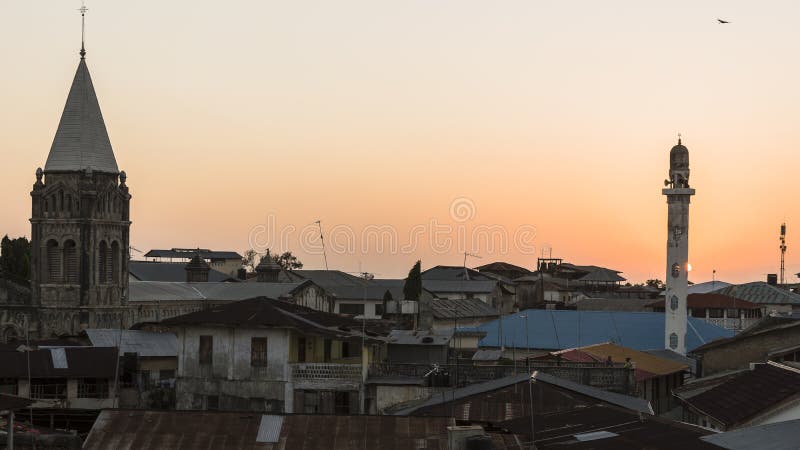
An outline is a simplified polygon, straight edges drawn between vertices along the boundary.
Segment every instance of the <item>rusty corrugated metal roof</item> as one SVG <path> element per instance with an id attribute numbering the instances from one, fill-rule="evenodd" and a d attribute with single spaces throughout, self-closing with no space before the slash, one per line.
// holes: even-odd
<path id="1" fill-rule="evenodd" d="M 186 450 L 204 448 L 225 449 L 284 450 L 405 449 L 447 450 L 447 426 L 456 424 L 453 419 L 446 417 L 353 416 L 313 415 L 291 415 L 270 417 L 282 417 L 283 421 L 277 442 L 257 442 L 262 414 L 242 412 L 103 410 L 98 418 L 84 445 L 85 450 L 116 448 L 161 449 Z M 496 436 L 495 441 L 502 442 L 507 440 L 502 436 Z"/>

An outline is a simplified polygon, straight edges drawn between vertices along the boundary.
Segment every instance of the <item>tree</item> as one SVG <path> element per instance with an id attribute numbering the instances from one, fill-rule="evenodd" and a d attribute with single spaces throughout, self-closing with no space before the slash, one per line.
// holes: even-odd
<path id="1" fill-rule="evenodd" d="M 284 270 L 289 270 L 302 269 L 303 263 L 289 251 L 287 251 L 280 255 L 276 254 L 272 255 L 273 260 Z"/>
<path id="2" fill-rule="evenodd" d="M 406 300 L 419 300 L 422 292 L 421 266 L 421 262 L 419 259 L 409 272 L 408 276 L 405 280 L 403 290 L 404 296 Z"/>
<path id="3" fill-rule="evenodd" d="M 254 249 L 250 249 L 245 251 L 242 260 L 242 265 L 247 268 L 252 272 L 255 268 L 255 262 L 257 253 Z"/>
<path id="4" fill-rule="evenodd" d="M 30 275 L 31 245 L 27 238 L 22 237 L 11 239 L 6 235 L 0 243 L 0 271 L 8 278 L 19 283 L 27 283 L 30 279 Z"/>
<path id="5" fill-rule="evenodd" d="M 645 283 L 646 286 L 655 288 L 659 289 L 663 289 L 665 287 L 664 282 L 658 279 L 648 279 Z"/>

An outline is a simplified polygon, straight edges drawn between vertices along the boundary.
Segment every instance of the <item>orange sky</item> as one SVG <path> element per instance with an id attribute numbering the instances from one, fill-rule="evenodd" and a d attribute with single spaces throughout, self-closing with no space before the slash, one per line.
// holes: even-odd
<path id="1" fill-rule="evenodd" d="M 502 259 L 531 268 L 542 246 L 573 263 L 612 266 L 632 281 L 664 276 L 666 204 L 660 190 L 668 168 L 668 152 L 680 131 L 690 151 L 694 196 L 691 209 L 690 254 L 695 282 L 710 279 L 712 269 L 725 281 L 759 280 L 779 269 L 778 232 L 781 221 L 788 221 L 787 274 L 800 271 L 795 249 L 797 207 L 790 197 L 800 186 L 797 155 L 800 64 L 797 2 L 686 1 L 655 5 L 634 1 L 505 2 L 412 0 L 390 4 L 375 1 L 293 2 L 179 0 L 151 6 L 122 1 L 88 2 L 87 58 L 120 168 L 126 170 L 133 199 L 132 245 L 140 249 L 199 246 L 244 251 L 254 231 L 274 217 L 278 227 L 295 226 L 287 245 L 311 268 L 322 267 L 322 257 L 302 250 L 298 235 L 305 226 L 320 218 L 326 230 L 349 228 L 359 238 L 370 225 L 393 225 L 402 248 L 415 224 L 429 233 L 432 220 L 453 226 L 452 239 L 479 226 L 501 225 L 511 237 L 521 227 L 536 227 L 533 254 L 510 245 L 507 253 L 478 246 L 470 266 Z M 0 147 L 2 151 L 0 234 L 29 235 L 30 193 L 36 167 L 43 167 L 78 59 L 80 2 L 34 0 L 7 5 L 0 40 L 5 63 L 0 75 Z M 380 252 L 371 244 L 358 244 L 355 252 L 329 252 L 330 268 L 371 271 L 383 277 L 403 276 L 416 258 L 426 265 L 463 263 L 463 249 L 437 250 L 426 241 L 409 252 Z M 449 206 L 459 197 L 474 205 L 474 216 L 464 222 L 453 221 Z M 728 18 L 732 24 L 717 25 L 716 17 Z"/>

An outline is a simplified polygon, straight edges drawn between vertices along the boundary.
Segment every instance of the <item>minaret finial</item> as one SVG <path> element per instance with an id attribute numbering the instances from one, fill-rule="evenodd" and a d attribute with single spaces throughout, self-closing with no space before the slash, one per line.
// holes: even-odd
<path id="1" fill-rule="evenodd" d="M 82 2 L 82 6 L 77 10 L 81 12 L 82 22 L 82 35 L 81 48 L 80 52 L 81 59 L 85 59 L 85 55 L 86 53 L 84 44 L 85 40 L 85 14 L 88 10 L 83 1 Z"/>
<path id="2" fill-rule="evenodd" d="M 677 134 L 678 138 L 678 145 L 681 145 L 681 133 L 679 133 Z"/>

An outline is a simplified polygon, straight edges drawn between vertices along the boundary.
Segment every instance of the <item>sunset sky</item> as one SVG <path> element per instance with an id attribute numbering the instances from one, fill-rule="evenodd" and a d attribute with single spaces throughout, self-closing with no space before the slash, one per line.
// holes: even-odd
<path id="1" fill-rule="evenodd" d="M 543 247 L 569 262 L 614 267 L 632 282 L 665 277 L 666 199 L 660 192 L 667 174 L 669 152 L 680 132 L 690 152 L 694 196 L 690 216 L 691 281 L 707 281 L 715 268 L 718 279 L 733 282 L 760 280 L 779 269 L 779 226 L 788 222 L 787 280 L 794 282 L 800 259 L 800 210 L 794 195 L 800 191 L 800 58 L 800 3 L 793 1 L 510 1 L 432 0 L 244 1 L 173 0 L 153 3 L 115 0 L 89 1 L 86 36 L 87 60 L 120 169 L 127 171 L 132 200 L 131 244 L 138 249 L 198 247 L 244 252 L 266 227 L 294 227 L 287 241 L 267 245 L 296 253 L 308 268 L 322 268 L 322 256 L 301 240 L 319 233 L 307 227 L 320 218 L 326 233 L 335 229 L 340 242 L 329 242 L 329 267 L 346 271 L 371 271 L 379 277 L 403 277 L 417 258 L 427 267 L 438 264 L 462 265 L 464 248 L 434 248 L 427 238 L 434 224 L 453 228 L 446 234 L 454 241 L 479 229 L 506 230 L 509 249 L 470 247 L 470 266 L 501 260 L 532 268 Z M 0 234 L 30 236 L 30 192 L 36 168 L 44 165 L 78 60 L 80 32 L 79 0 L 29 0 L 4 4 L 0 42 L 4 63 L 0 75 L 0 148 L 2 152 Z M 398 249 L 378 251 L 373 241 L 362 242 L 366 229 L 387 232 L 389 224 L 396 230 Z M 513 244 L 515 231 L 536 229 L 533 252 Z M 355 252 L 334 249 L 349 234 L 357 238 Z M 421 240 L 410 252 L 402 249 L 420 231 Z"/>

